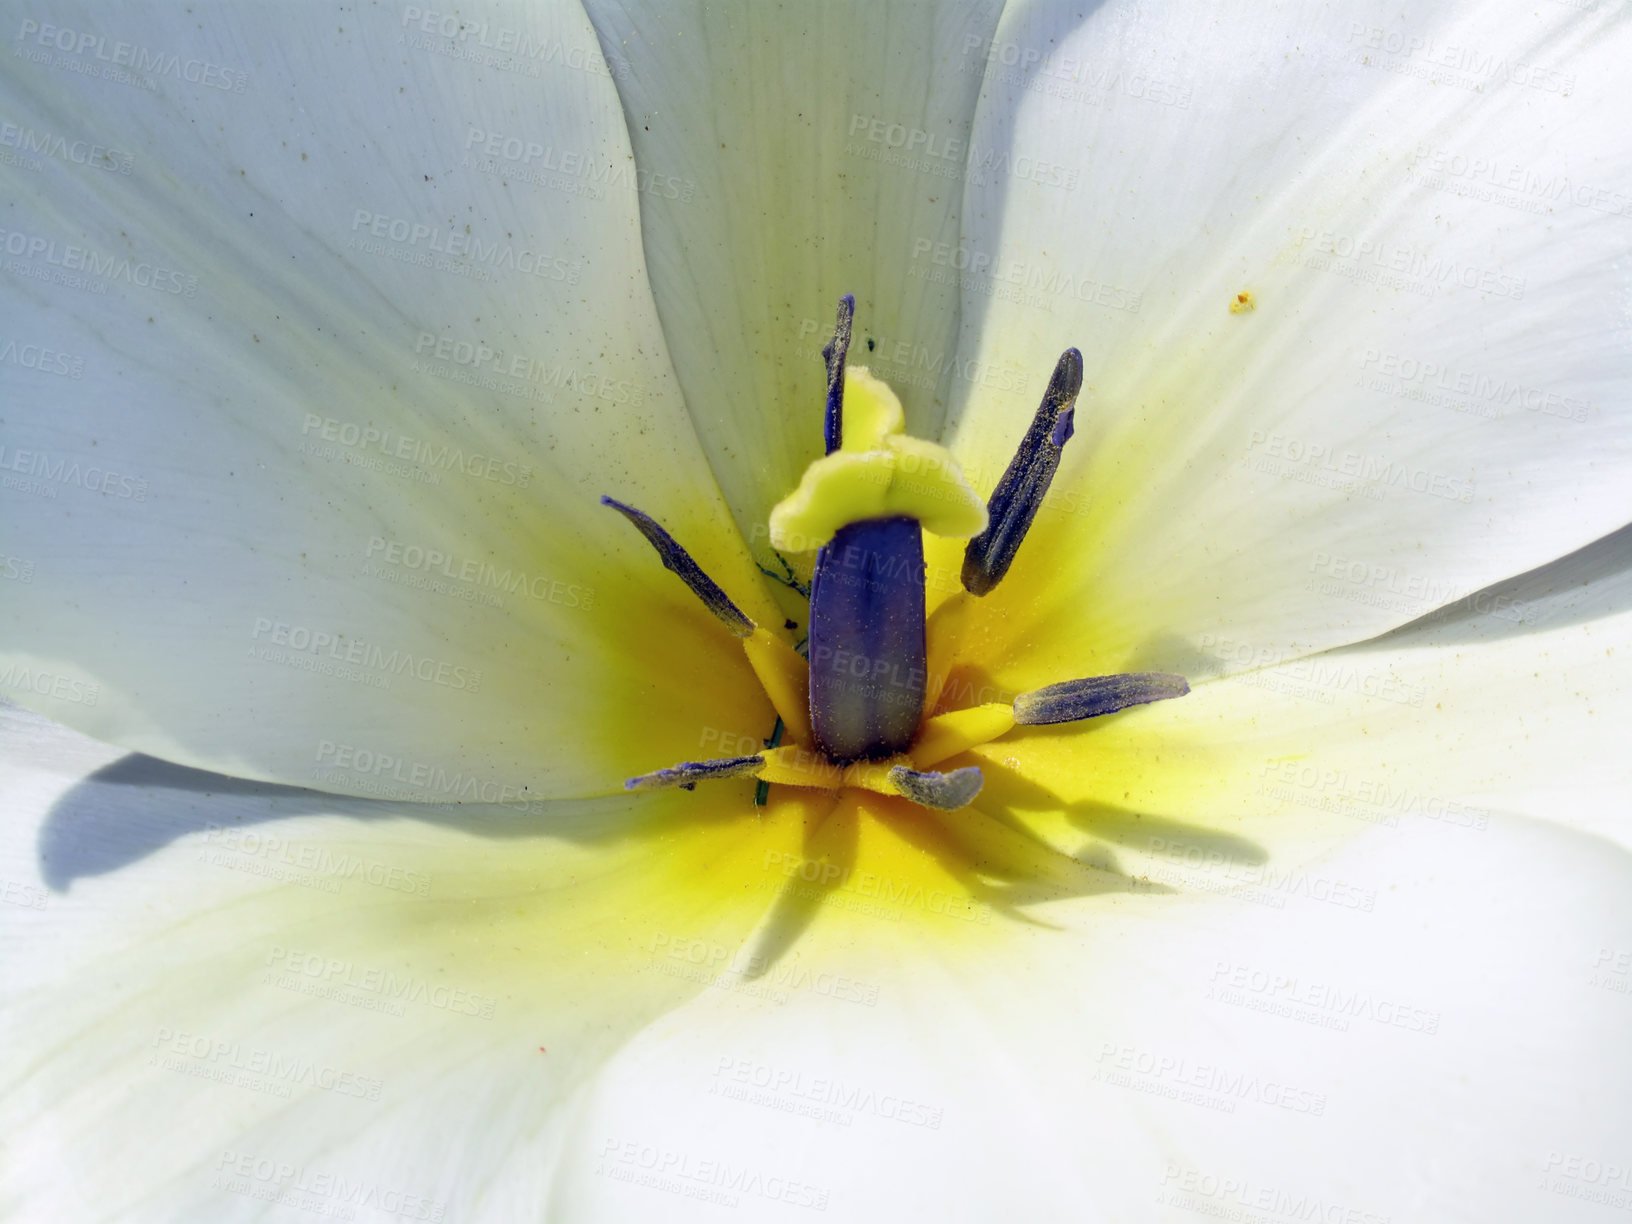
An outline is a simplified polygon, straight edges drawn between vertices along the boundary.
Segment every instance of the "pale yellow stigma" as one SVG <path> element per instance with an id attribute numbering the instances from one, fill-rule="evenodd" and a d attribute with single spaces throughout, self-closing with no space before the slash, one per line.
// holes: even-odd
<path id="1" fill-rule="evenodd" d="M 769 521 L 771 543 L 782 552 L 804 552 L 818 549 L 849 523 L 901 516 L 915 518 L 930 533 L 962 539 L 978 535 L 988 525 L 985 504 L 965 480 L 952 455 L 939 445 L 904 435 L 904 412 L 893 391 L 864 367 L 850 366 L 845 371 L 841 448 L 809 465 L 797 488 L 773 509 Z"/>

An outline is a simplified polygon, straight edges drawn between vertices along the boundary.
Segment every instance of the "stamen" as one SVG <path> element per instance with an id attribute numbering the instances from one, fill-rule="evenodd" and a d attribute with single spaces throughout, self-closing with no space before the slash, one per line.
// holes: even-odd
<path id="1" fill-rule="evenodd" d="M 765 766 L 760 772 L 761 779 L 767 783 L 821 790 L 838 790 L 852 782 L 848 767 L 833 762 L 822 753 L 795 745 L 784 745 L 767 749 L 764 754 Z"/>
<path id="2" fill-rule="evenodd" d="M 922 806 L 939 810 L 953 810 L 966 806 L 979 794 L 983 784 L 982 772 L 976 767 L 966 767 L 947 773 L 915 771 L 904 766 L 896 766 L 890 772 L 889 779 L 901 795 Z"/>
<path id="3" fill-rule="evenodd" d="M 962 570 L 963 587 L 978 597 L 991 592 L 1005 576 L 1051 484 L 1064 444 L 1074 433 L 1073 406 L 1082 386 L 1083 358 L 1075 347 L 1062 354 L 1032 424 L 988 502 L 989 525 L 967 545 Z"/>
<path id="4" fill-rule="evenodd" d="M 845 362 L 851 339 L 855 304 L 854 295 L 844 294 L 838 305 L 834 334 L 822 351 L 826 366 L 827 387 L 824 426 L 825 451 L 830 454 L 840 449 L 842 438 L 842 406 Z"/>
<path id="5" fill-rule="evenodd" d="M 1183 696 L 1191 691 L 1185 677 L 1166 673 L 1126 673 L 1061 682 L 1017 696 L 1013 705 L 1015 723 L 1022 725 L 1046 725 L 1078 721 L 1116 712 L 1133 706 Z"/>
<path id="6" fill-rule="evenodd" d="M 758 773 L 765 765 L 764 755 L 755 755 L 700 762 L 688 762 L 629 779 L 625 783 L 626 790 L 637 791 L 659 790 L 677 786 L 688 791 L 695 789 L 696 782 L 725 779 L 742 775 Z"/>
<path id="7" fill-rule="evenodd" d="M 740 640 L 749 662 L 778 715 L 781 723 L 796 742 L 807 745 L 812 742 L 810 718 L 809 669 L 807 661 L 780 637 L 762 628 L 756 628 L 752 634 Z"/>
<path id="8" fill-rule="evenodd" d="M 697 564 L 685 549 L 651 518 L 639 510 L 603 495 L 600 502 L 619 511 L 641 532 L 657 551 L 664 567 L 675 573 L 725 626 L 737 637 L 749 637 L 757 627 Z"/>
<path id="9" fill-rule="evenodd" d="M 780 747 L 766 750 L 763 767 L 758 771 L 762 782 L 818 790 L 860 789 L 901 798 L 939 810 L 952 810 L 967 805 L 979 792 L 984 781 L 978 767 L 967 767 L 947 773 L 915 770 L 912 765 L 885 761 L 860 761 L 841 766 L 821 754 L 794 747 Z"/>
<path id="10" fill-rule="evenodd" d="M 770 783 L 761 778 L 756 783 L 754 802 L 756 809 L 764 807 L 768 801 Z M 765 747 L 774 749 L 780 744 L 785 728 L 784 720 L 779 716 L 776 720 L 771 736 L 765 741 Z"/>
<path id="11" fill-rule="evenodd" d="M 974 747 L 980 746 L 1005 734 L 1016 725 L 1013 709 L 1004 703 L 989 703 L 942 714 L 928 719 L 922 725 L 910 751 L 914 763 L 921 766 L 933 765 Z"/>

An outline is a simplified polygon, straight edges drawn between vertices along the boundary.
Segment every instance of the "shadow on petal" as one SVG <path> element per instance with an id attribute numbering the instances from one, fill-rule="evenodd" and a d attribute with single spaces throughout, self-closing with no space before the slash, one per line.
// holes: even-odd
<path id="1" fill-rule="evenodd" d="M 1221 860 L 1247 866 L 1258 866 L 1270 861 L 1266 846 L 1238 834 L 1177 818 L 1096 801 L 1069 802 L 1043 784 L 1001 764 L 986 761 L 981 764 L 988 780 L 983 802 L 994 809 L 1001 805 L 1017 821 L 1024 812 L 1059 811 L 1071 825 L 1096 839 L 1148 854 L 1185 859 Z M 1076 853 L 1079 860 L 1092 851 L 1092 844 Z M 1034 734 L 1051 734 L 1048 730 L 1037 728 Z"/>
<path id="2" fill-rule="evenodd" d="M 829 895 L 852 877 L 856 867 L 858 846 L 858 825 L 855 801 L 847 794 L 841 794 L 825 813 L 814 814 L 806 828 L 801 859 L 783 883 L 765 923 L 751 946 L 745 980 L 758 980 L 784 958 L 809 927 Z"/>
<path id="3" fill-rule="evenodd" d="M 1046 77 L 1051 65 L 1044 56 L 1010 62 L 1017 48 L 1053 48 L 1063 44 L 1069 32 L 1087 23 L 1105 4 L 1105 0 L 1091 0 L 1079 5 L 1056 6 L 1037 0 L 1026 3 L 1008 4 L 998 37 L 989 48 L 988 74 L 999 75 L 1000 81 L 988 81 L 987 89 L 998 98 L 1011 89 L 1015 98 L 1049 95 L 1051 83 Z M 1014 129 L 1025 106 L 1021 104 L 987 105 L 983 108 L 999 120 L 979 147 L 1006 153 L 1014 145 Z M 985 333 L 988 317 L 998 298 L 987 292 L 963 292 L 959 309 L 965 336 Z M 996 188 L 996 184 L 978 194 L 981 229 L 988 234 L 1003 234 L 1010 192 Z M 954 401 L 946 424 L 955 425 L 963 406 Z M 971 183 L 979 182 L 979 167 L 972 160 L 969 165 Z"/>
<path id="4" fill-rule="evenodd" d="M 971 900 L 1015 921 L 1048 926 L 1022 911 L 1027 907 L 1070 898 L 1095 896 L 1140 889 L 1134 881 L 1118 872 L 1074 858 L 1044 840 L 1024 822 L 988 799 L 985 791 L 976 804 L 951 812 L 934 812 L 878 796 L 881 812 L 895 835 L 932 859 L 966 891 Z"/>
<path id="5" fill-rule="evenodd" d="M 104 875 L 132 865 L 187 836 L 245 829 L 313 815 L 338 815 L 360 821 L 414 819 L 494 839 L 546 836 L 585 843 L 631 836 L 646 822 L 623 796 L 517 804 L 416 804 L 393 800 L 371 800 L 231 777 L 130 753 L 87 776 L 57 800 L 41 829 L 37 845 L 42 877 L 53 891 L 64 892 L 77 879 Z M 708 823 L 744 818 L 731 805 L 695 804 L 695 820 Z M 268 829 L 262 841 L 275 850 L 278 834 Z"/>

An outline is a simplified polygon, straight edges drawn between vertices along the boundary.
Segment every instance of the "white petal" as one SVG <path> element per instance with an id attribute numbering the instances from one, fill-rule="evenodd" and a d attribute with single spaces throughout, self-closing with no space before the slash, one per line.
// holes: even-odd
<path id="1" fill-rule="evenodd" d="M 1216 898 L 1124 897 L 1109 905 L 1074 902 L 1041 912 L 1049 928 L 1001 922 L 983 946 L 937 940 L 925 928 L 829 909 L 811 930 L 807 973 L 869 985 L 874 1003 L 794 988 L 784 1004 L 711 991 L 642 1033 L 601 1080 L 574 1136 L 564 1218 L 712 1219 L 731 1201 L 751 1217 L 811 1206 L 847 1220 L 1501 1219 L 1596 1220 L 1595 1191 L 1625 1195 L 1623 1143 L 1629 1061 L 1624 1032 L 1632 937 L 1631 860 L 1591 838 L 1505 818 L 1473 843 L 1453 828 L 1428 828 L 1405 845 L 1381 832 L 1318 866 L 1318 878 L 1345 882 L 1340 898 L 1281 890 Z"/>
<path id="2" fill-rule="evenodd" d="M 1283 877 L 1318 850 L 1370 828 L 1403 841 L 1424 829 L 1446 826 L 1476 844 L 1501 814 L 1518 814 L 1563 823 L 1632 851 L 1632 762 L 1623 748 L 1624 729 L 1632 719 L 1632 532 L 1621 531 L 1551 566 L 1488 589 L 1413 625 L 1366 643 L 1284 663 L 1256 663 L 1262 644 L 1248 637 L 1220 639 L 1219 648 L 1249 670 L 1196 686 L 1190 695 L 1069 728 L 1009 736 L 972 754 L 989 767 L 982 803 L 1033 823 L 1055 845 L 1072 848 L 1099 842 L 1122 872 L 1186 891 Z"/>
<path id="3" fill-rule="evenodd" d="M 852 357 L 890 383 L 903 399 L 911 435 L 937 437 L 954 373 L 958 302 L 956 289 L 909 277 L 914 244 L 955 242 L 980 73 L 964 70 L 963 49 L 989 39 L 1001 6 L 993 1 L 769 5 L 749 0 L 705 6 L 593 0 L 587 6 L 609 57 L 629 66 L 619 85 L 645 186 L 642 222 L 650 274 L 676 370 L 718 479 L 745 535 L 767 559 L 766 516 L 821 450 L 825 376 L 821 349 L 832 333 L 838 298 L 852 292 L 858 303 Z"/>
<path id="4" fill-rule="evenodd" d="M 1632 144 L 1625 139 L 1623 69 L 1632 37 L 1607 11 L 1582 6 L 1442 3 L 1415 9 L 1234 4 L 1197 11 L 1104 5 L 1087 16 L 1036 6 L 1014 11 L 995 39 L 975 140 L 1009 155 L 989 184 L 970 186 L 963 251 L 929 252 L 913 270 L 963 283 L 965 340 L 984 368 L 1018 360 L 1029 376 L 971 386 L 956 411 L 955 448 L 980 488 L 997 479 L 1064 347 L 1082 348 L 1088 382 L 1052 500 L 1009 579 L 1030 608 L 994 625 L 994 652 L 1048 640 L 1028 661 L 1027 683 L 1127 667 L 1174 667 L 1208 635 L 1246 636 L 1283 655 L 1360 640 L 1580 546 L 1626 521 L 1632 269 L 1623 256 L 1632 212 Z M 1252 293 L 1257 309 L 1231 313 L 1239 292 Z"/>
<path id="5" fill-rule="evenodd" d="M 472 1221 L 533 1219 L 552 1182 L 575 1096 L 626 1036 L 701 988 L 702 977 L 682 959 L 666 967 L 652 953 L 679 939 L 734 948 L 764 912 L 765 893 L 707 888 L 700 881 L 749 876 L 772 847 L 796 848 L 804 811 L 774 804 L 760 817 L 742 795 L 718 795 L 704 820 L 692 795 L 537 804 L 529 811 L 467 805 L 453 812 L 349 800 L 222 778 L 115 752 L 7 707 L 0 784 L 11 817 L 0 831 L 0 954 L 7 966 L 0 998 L 8 1054 L 0 1112 L 7 1143 L 6 1216 L 13 1219 L 222 1221 L 281 1216 L 275 1205 Z"/>
<path id="6" fill-rule="evenodd" d="M 583 12 L 563 3 L 438 12 L 416 6 L 358 14 L 262 9 L 63 9 L 21 22 L 0 94 L 6 128 L 3 353 L 6 621 L 0 691 L 111 742 L 231 774 L 414 799 L 450 797 L 439 777 L 477 783 L 477 799 L 604 792 L 632 773 L 697 755 L 701 727 L 764 734 L 772 718 L 735 646 L 598 495 L 609 492 L 659 517 L 754 617 L 774 615 L 713 485 L 671 372 L 640 257 L 637 175 L 612 81 Z"/>

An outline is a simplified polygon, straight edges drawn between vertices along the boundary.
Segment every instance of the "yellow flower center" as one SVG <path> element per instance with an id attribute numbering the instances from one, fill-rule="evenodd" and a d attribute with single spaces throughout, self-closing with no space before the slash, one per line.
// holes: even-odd
<path id="1" fill-rule="evenodd" d="M 770 515 L 771 538 L 777 549 L 814 555 L 809 589 L 787 580 L 810 598 L 809 635 L 799 648 L 748 618 L 659 524 L 632 507 L 604 498 L 646 535 L 664 562 L 737 638 L 778 717 L 762 749 L 735 756 L 680 764 L 627 780 L 629 790 L 687 789 L 734 778 L 755 779 L 755 806 L 771 814 L 793 810 L 804 827 L 804 848 L 796 857 L 777 851 L 789 877 L 825 893 L 850 881 L 863 835 L 890 846 L 901 888 L 921 875 L 904 864 L 933 865 L 936 877 L 955 881 L 966 902 L 998 895 L 993 880 L 1042 882 L 1088 870 L 978 808 L 984 773 L 975 749 L 1034 726 L 1073 723 L 1189 692 L 1184 678 L 1155 672 L 1076 678 L 999 700 L 967 700 L 970 689 L 954 681 L 980 600 L 1003 580 L 1044 498 L 1073 427 L 1074 404 L 1082 382 L 1081 356 L 1072 348 L 1063 355 L 1018 452 L 986 503 L 971 488 L 948 451 L 933 443 L 906 437 L 902 405 L 888 386 L 861 367 L 845 368 L 853 301 L 846 298 L 828 349 L 827 449 Z M 924 532 L 946 539 L 965 539 L 962 587 L 926 614 Z M 812 799 L 827 803 L 812 820 Z"/>

